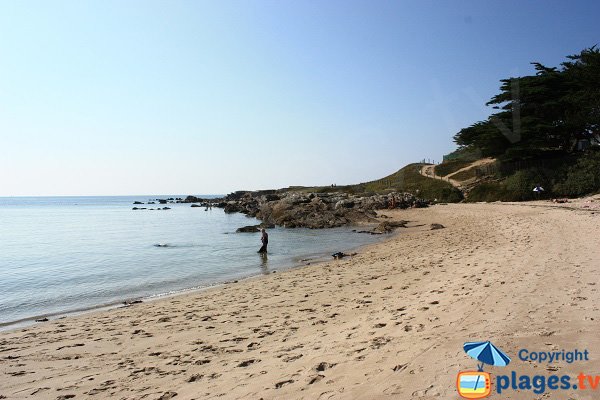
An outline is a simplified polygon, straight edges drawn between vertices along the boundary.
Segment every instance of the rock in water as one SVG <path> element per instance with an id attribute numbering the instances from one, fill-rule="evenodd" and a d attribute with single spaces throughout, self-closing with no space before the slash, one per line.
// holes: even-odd
<path id="1" fill-rule="evenodd" d="M 255 225 L 251 225 L 253 226 L 248 226 L 242 227 L 237 229 L 236 232 L 241 233 L 253 233 L 260 232 L 260 229 Z"/>

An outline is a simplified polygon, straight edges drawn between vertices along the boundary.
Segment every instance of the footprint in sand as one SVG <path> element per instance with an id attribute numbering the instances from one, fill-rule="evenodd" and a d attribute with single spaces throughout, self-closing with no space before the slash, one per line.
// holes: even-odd
<path id="1" fill-rule="evenodd" d="M 189 383 L 195 382 L 200 380 L 202 379 L 204 375 L 200 374 L 194 374 L 188 378 L 187 381 Z"/>
<path id="2" fill-rule="evenodd" d="M 236 366 L 239 367 L 247 367 L 252 364 L 259 362 L 261 361 L 257 359 L 250 359 L 241 362 Z"/>
<path id="3" fill-rule="evenodd" d="M 325 376 L 320 374 L 315 375 L 317 376 L 313 376 L 309 378 L 309 380 L 308 384 L 311 385 L 318 382 L 324 378 L 325 378 Z"/>
<path id="4" fill-rule="evenodd" d="M 290 384 L 294 382 L 294 380 L 290 379 L 289 380 L 281 381 L 275 384 L 275 389 L 279 389 L 284 386 L 288 384 Z"/>

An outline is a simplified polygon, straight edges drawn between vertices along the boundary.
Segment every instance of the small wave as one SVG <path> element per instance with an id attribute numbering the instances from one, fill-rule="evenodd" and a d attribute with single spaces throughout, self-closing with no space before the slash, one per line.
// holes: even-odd
<path id="1" fill-rule="evenodd" d="M 202 247 L 206 247 L 206 244 L 202 244 L 184 243 L 177 244 L 161 243 L 157 243 L 153 245 L 154 247 L 167 248 L 191 248 Z"/>

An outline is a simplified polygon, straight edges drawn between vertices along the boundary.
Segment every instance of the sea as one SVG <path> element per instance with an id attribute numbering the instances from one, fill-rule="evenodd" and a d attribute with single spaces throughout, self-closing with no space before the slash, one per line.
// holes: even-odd
<path id="1" fill-rule="evenodd" d="M 239 214 L 227 214 L 220 208 L 193 207 L 189 204 L 146 204 L 157 199 L 186 197 L 182 195 L 144 196 L 72 197 L 0 197 L 0 330 L 33 323 L 37 319 L 57 317 L 107 307 L 117 306 L 129 301 L 147 300 L 212 286 L 229 281 L 294 267 L 325 258 L 338 251 L 346 251 L 376 241 L 374 236 L 353 232 L 351 227 L 316 230 L 279 228 L 269 229 L 269 248 L 266 257 L 256 253 L 260 246 L 260 233 L 236 233 L 236 229 L 242 226 L 260 224 L 258 220 Z M 133 206 L 149 208 L 145 210 L 133 210 Z M 133 205 L 137 201 L 145 204 Z M 199 197 L 220 197 L 204 195 Z M 165 207 L 170 210 L 156 210 Z"/>

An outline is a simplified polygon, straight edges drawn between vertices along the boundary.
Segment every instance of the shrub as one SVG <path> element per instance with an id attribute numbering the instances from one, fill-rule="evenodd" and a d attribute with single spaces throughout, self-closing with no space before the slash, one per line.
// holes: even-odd
<path id="1" fill-rule="evenodd" d="M 486 202 L 497 201 L 501 200 L 506 201 L 510 198 L 509 194 L 506 190 L 505 186 L 499 182 L 486 182 L 488 183 L 483 183 L 475 187 L 468 193 L 467 200 L 469 202 L 479 202 L 483 201 Z"/>
<path id="2" fill-rule="evenodd" d="M 465 167 L 470 165 L 471 163 L 470 161 L 458 160 L 454 160 L 450 161 L 447 161 L 434 167 L 435 174 L 441 176 L 445 176 L 457 171 Z"/>
<path id="3" fill-rule="evenodd" d="M 536 168 L 530 168 L 524 170 L 518 171 L 506 179 L 505 183 L 505 187 L 513 201 L 520 201 L 531 200 L 536 198 L 533 188 L 538 185 L 541 185 L 547 191 L 543 194 L 548 194 L 550 189 L 549 181 L 544 170 Z"/>
<path id="4" fill-rule="evenodd" d="M 452 176 L 451 179 L 453 179 L 459 181 L 465 181 L 469 179 L 473 179 L 477 177 L 477 167 L 474 167 L 458 173 Z"/>
<path id="5" fill-rule="evenodd" d="M 600 190 L 600 151 L 596 150 L 591 150 L 578 159 L 576 163 L 568 168 L 566 172 L 566 176 L 562 179 L 558 180 L 553 187 L 553 191 L 560 196 L 573 197 L 580 196 Z"/>

